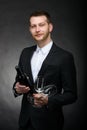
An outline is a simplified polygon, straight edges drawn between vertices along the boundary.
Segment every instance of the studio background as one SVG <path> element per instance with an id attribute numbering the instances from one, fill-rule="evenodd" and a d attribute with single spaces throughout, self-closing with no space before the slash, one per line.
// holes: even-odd
<path id="1" fill-rule="evenodd" d="M 19 64 L 18 63 L 19 57 L 21 52 L 23 48 L 35 44 L 31 37 L 29 33 L 28 26 L 29 28 L 28 22 L 28 18 L 31 12 L 38 9 L 43 9 L 48 11 L 52 16 L 53 21 L 54 25 L 54 30 L 52 34 L 53 39 L 56 44 L 61 47 L 73 53 L 75 60 L 76 67 L 77 71 L 77 76 L 78 94 L 78 98 L 77 102 L 71 105 L 68 105 L 63 107 L 65 119 L 65 123 L 64 130 L 83 130 L 85 126 L 85 80 L 84 82 L 85 76 L 85 55 L 84 26 L 83 7 L 83 3 L 78 0 L 60 0 L 62 1 L 55 0 L 49 1 L 51 0 L 0 0 L 0 130 L 17 130 L 18 126 L 18 120 L 21 104 L 21 102 L 22 96 L 15 99 L 12 91 L 12 87 L 15 79 L 16 72 L 15 69 L 15 65 Z"/>

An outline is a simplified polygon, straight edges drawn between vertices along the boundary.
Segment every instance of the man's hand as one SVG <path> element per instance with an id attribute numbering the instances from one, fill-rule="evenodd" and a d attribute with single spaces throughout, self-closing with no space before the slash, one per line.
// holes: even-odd
<path id="1" fill-rule="evenodd" d="M 15 86 L 15 88 L 18 94 L 19 92 L 19 94 L 22 93 L 26 93 L 31 89 L 27 86 L 23 85 L 21 85 L 18 81 Z"/>
<path id="2" fill-rule="evenodd" d="M 37 107 L 41 107 L 41 106 L 49 104 L 48 103 L 48 95 L 47 95 L 43 93 L 36 93 L 38 94 L 33 94 L 34 99 L 34 103 Z"/>

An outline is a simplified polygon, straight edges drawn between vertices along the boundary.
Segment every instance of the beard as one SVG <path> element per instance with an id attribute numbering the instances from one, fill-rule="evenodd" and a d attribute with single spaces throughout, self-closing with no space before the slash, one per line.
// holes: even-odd
<path id="1" fill-rule="evenodd" d="M 47 33 L 38 33 L 34 35 L 31 36 L 33 37 L 35 41 L 39 42 L 43 42 L 47 40 L 48 39 L 50 35 L 49 31 L 45 32 Z"/>

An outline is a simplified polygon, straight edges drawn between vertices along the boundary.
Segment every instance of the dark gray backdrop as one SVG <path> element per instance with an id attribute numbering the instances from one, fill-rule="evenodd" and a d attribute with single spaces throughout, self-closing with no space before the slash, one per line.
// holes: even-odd
<path id="1" fill-rule="evenodd" d="M 24 47 L 33 45 L 34 43 L 29 33 L 28 28 L 28 17 L 31 12 L 37 9 L 46 9 L 52 16 L 54 24 L 53 38 L 55 43 L 59 45 L 59 46 L 72 52 L 75 58 L 76 67 L 77 71 L 78 96 L 78 98 L 77 102 L 71 105 L 65 106 L 64 107 L 65 125 L 64 130 L 83 130 L 85 118 L 85 108 L 84 110 L 85 104 L 85 86 L 84 82 L 85 68 L 84 55 L 85 57 L 84 36 L 84 22 L 83 11 L 82 9 L 83 3 L 78 0 L 60 0 L 62 1 L 55 0 L 49 1 L 51 0 L 0 0 L 0 130 L 17 130 L 18 124 L 18 120 L 21 104 L 21 98 L 23 97 L 19 97 L 15 99 L 12 92 L 12 87 L 16 73 L 14 68 L 18 61 L 21 51 Z"/>

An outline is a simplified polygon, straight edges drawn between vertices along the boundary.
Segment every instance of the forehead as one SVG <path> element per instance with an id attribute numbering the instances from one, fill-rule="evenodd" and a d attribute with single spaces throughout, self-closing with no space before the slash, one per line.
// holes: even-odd
<path id="1" fill-rule="evenodd" d="M 43 15 L 44 16 L 32 16 L 30 19 L 30 24 L 36 24 L 44 22 L 47 22 L 47 17 Z"/>

